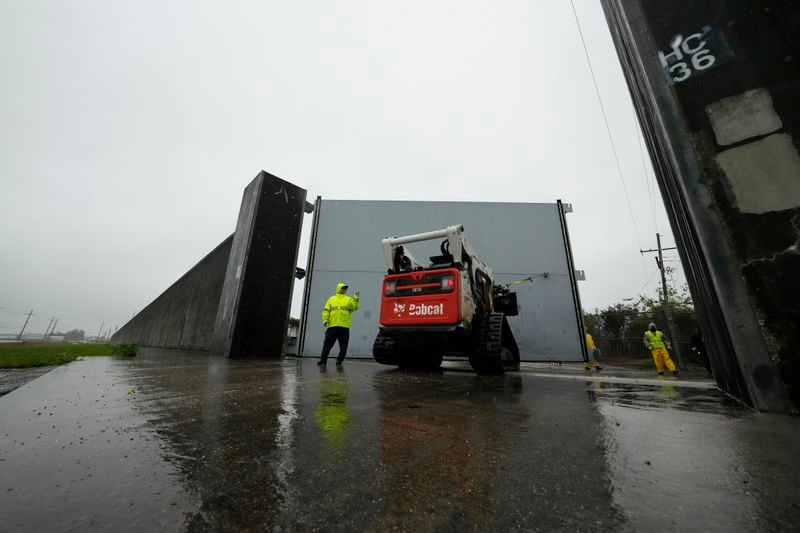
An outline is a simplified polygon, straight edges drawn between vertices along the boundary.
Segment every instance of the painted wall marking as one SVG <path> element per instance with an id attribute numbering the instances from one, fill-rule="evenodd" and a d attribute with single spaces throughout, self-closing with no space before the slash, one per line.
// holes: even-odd
<path id="1" fill-rule="evenodd" d="M 694 33 L 687 36 L 679 34 L 674 37 L 667 52 L 659 51 L 658 56 L 669 85 L 675 85 L 732 59 L 734 55 L 721 31 L 708 25 L 703 27 L 701 32 Z"/>

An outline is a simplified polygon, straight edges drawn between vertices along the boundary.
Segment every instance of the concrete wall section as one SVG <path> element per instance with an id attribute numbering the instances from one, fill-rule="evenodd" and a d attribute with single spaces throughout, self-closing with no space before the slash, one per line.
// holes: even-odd
<path id="1" fill-rule="evenodd" d="M 567 263 L 566 250 L 560 226 L 557 204 L 362 201 L 322 200 L 315 216 L 319 221 L 310 285 L 302 353 L 307 356 L 318 356 L 323 336 L 320 313 L 327 298 L 333 294 L 337 283 L 341 281 L 349 284 L 351 293 L 361 291 L 361 305 L 353 320 L 349 353 L 354 356 L 371 357 L 372 346 L 379 327 L 380 286 L 387 269 L 380 247 L 380 238 L 418 233 L 457 224 L 464 224 L 466 237 L 478 254 L 494 271 L 498 282 L 503 283 L 534 275 L 534 282 L 516 286 L 520 308 L 519 317 L 508 317 L 524 360 L 581 361 L 582 352 Z M 409 249 L 420 261 L 438 253 L 439 241 L 411 245 Z"/>
<path id="2" fill-rule="evenodd" d="M 193 286 L 186 312 L 185 320 L 179 344 L 182 347 L 189 347 L 210 346 L 212 333 L 224 281 L 224 274 L 227 264 L 233 239 L 232 235 L 219 246 L 219 253 L 210 256 L 206 274 L 200 272 L 193 278 Z"/>
<path id="3" fill-rule="evenodd" d="M 228 263 L 213 334 L 213 351 L 225 356 L 236 357 L 279 357 L 283 355 L 287 329 L 306 195 L 305 190 L 268 173 L 261 171 L 245 190 Z"/>
<path id="4" fill-rule="evenodd" d="M 138 313 L 112 337 L 112 342 L 135 342 L 145 346 L 199 350 L 209 350 L 212 331 L 224 280 L 233 238 L 231 235 L 146 307 Z"/>
<path id="5" fill-rule="evenodd" d="M 722 2 L 711 0 L 602 0 L 645 135 L 693 296 L 714 372 L 722 388 L 761 410 L 786 411 L 800 408 L 800 353 L 797 349 L 797 326 L 800 322 L 800 252 L 800 105 L 800 68 L 796 35 L 800 34 L 800 3 L 781 0 Z"/>
<path id="6" fill-rule="evenodd" d="M 245 190 L 235 233 L 228 238 L 119 330 L 113 337 L 113 342 L 135 342 L 144 346 L 212 351 L 223 356 L 281 356 L 284 350 L 305 201 L 307 191 L 261 170 Z"/>

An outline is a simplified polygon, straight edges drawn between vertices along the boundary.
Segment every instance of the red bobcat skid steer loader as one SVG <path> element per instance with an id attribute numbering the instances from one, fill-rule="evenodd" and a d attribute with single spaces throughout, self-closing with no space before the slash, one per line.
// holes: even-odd
<path id="1" fill-rule="evenodd" d="M 480 260 L 464 237 L 462 225 L 415 235 L 382 239 L 383 251 L 389 270 L 383 281 L 380 315 L 380 330 L 373 347 L 373 356 L 378 363 L 416 369 L 435 369 L 440 367 L 444 353 L 459 353 L 467 357 L 474 370 L 483 373 L 500 373 L 506 370 L 518 370 L 520 358 L 518 347 L 505 317 L 518 315 L 516 295 L 507 286 L 494 284 L 492 270 Z M 431 257 L 428 266 L 416 260 L 406 248 L 409 243 L 443 239 L 440 248 L 441 255 Z"/>

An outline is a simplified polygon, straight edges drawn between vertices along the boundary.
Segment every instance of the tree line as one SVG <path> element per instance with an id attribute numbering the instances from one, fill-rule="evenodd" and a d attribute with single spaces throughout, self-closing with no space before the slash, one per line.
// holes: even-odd
<path id="1" fill-rule="evenodd" d="M 656 298 L 644 295 L 613 304 L 604 309 L 584 313 L 584 321 L 603 356 L 604 360 L 610 362 L 631 362 L 650 359 L 650 352 L 643 346 L 642 338 L 650 322 L 654 322 L 660 330 L 670 335 L 661 302 L 661 290 Z M 684 357 L 689 363 L 701 364 L 693 359 L 690 339 L 697 326 L 696 312 L 686 285 L 678 288 L 668 288 L 667 303 L 673 317 L 674 331 Z M 670 339 L 675 343 L 676 339 Z"/>

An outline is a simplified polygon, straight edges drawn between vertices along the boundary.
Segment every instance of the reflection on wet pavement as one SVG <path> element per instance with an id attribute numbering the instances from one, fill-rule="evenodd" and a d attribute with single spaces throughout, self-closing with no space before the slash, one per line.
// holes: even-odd
<path id="1" fill-rule="evenodd" d="M 349 427 L 350 419 L 347 406 L 348 388 L 348 382 L 346 376 L 338 375 L 333 377 L 329 376 L 324 377 L 320 386 L 321 398 L 320 405 L 314 415 L 321 430 L 326 452 L 329 457 L 342 445 Z"/>
<path id="2" fill-rule="evenodd" d="M 736 416 L 743 415 L 747 411 L 738 401 L 716 389 L 679 387 L 667 381 L 653 385 L 625 385 L 614 383 L 595 382 L 587 386 L 590 399 L 602 400 L 604 403 L 638 409 L 647 409 L 651 410 L 668 408 L 698 412 L 705 412 Z"/>
<path id="3" fill-rule="evenodd" d="M 800 434 L 795 419 L 752 413 L 715 390 L 677 387 L 667 382 L 656 386 L 557 379 L 521 373 L 485 377 L 463 372 L 409 373 L 365 362 L 346 362 L 342 369 L 318 369 L 313 360 L 241 361 L 167 352 L 128 359 L 94 358 L 64 366 L 0 399 L 0 491 L 3 495 L 0 519 L 4 529 L 19 531 L 120 529 L 214 531 L 311 530 L 559 530 L 786 529 L 799 518 L 794 477 L 800 458 L 795 444 Z"/>

